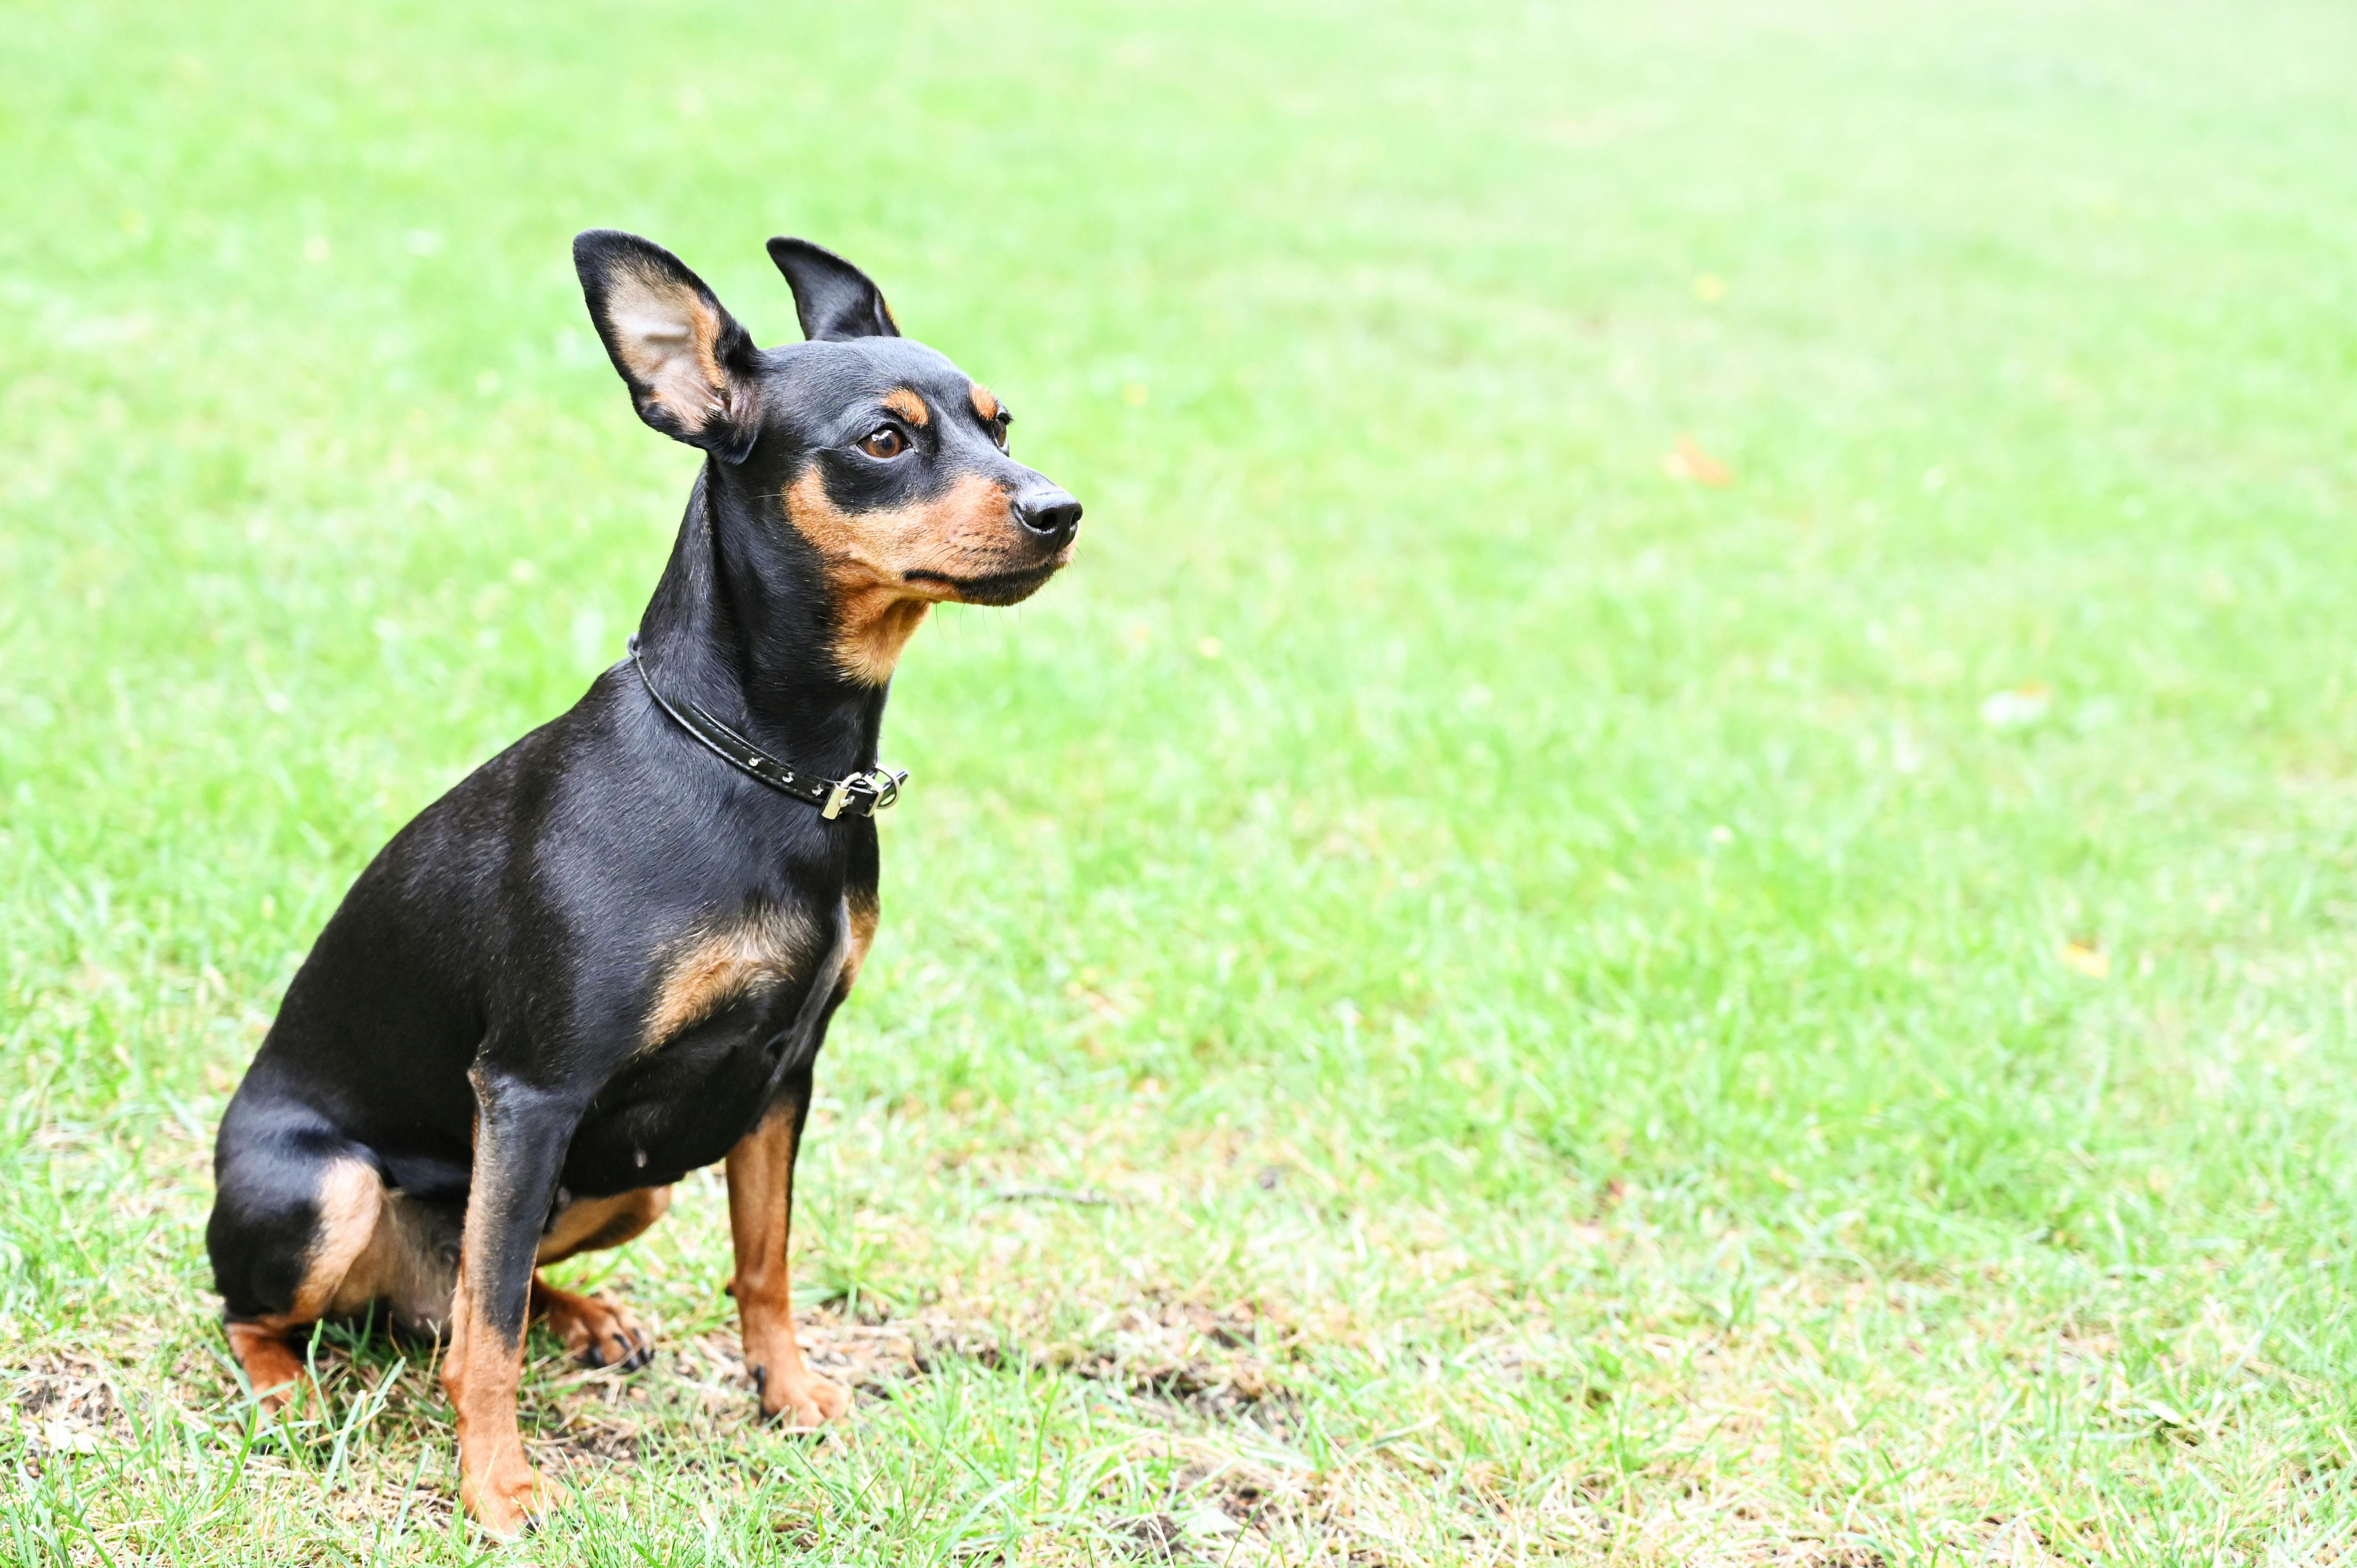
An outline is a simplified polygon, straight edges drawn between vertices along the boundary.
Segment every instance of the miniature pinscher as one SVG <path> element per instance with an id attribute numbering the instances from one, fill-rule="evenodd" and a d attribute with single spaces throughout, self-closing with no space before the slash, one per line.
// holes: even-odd
<path id="1" fill-rule="evenodd" d="M 527 1323 L 541 1318 L 589 1365 L 644 1365 L 651 1341 L 623 1307 L 546 1283 L 537 1267 L 636 1237 L 662 1215 L 683 1174 L 725 1159 L 744 1352 L 765 1415 L 814 1427 L 845 1410 L 847 1391 L 808 1369 L 794 1335 L 787 1255 L 793 1169 L 822 1041 L 866 955 L 878 915 L 877 810 L 897 799 L 904 776 L 877 767 L 878 735 L 895 661 L 933 603 L 1017 604 L 1070 562 L 1082 508 L 1073 497 L 1007 455 L 1008 410 L 941 353 L 903 338 L 875 284 L 833 252 L 797 239 L 770 241 L 808 341 L 764 351 L 678 258 L 636 235 L 596 230 L 576 239 L 574 257 L 591 317 L 644 423 L 706 454 L 674 546 L 626 658 L 599 675 L 578 703 L 478 768 L 401 830 L 360 875 L 302 964 L 220 1128 L 208 1245 L 231 1345 L 256 1395 L 283 1405 L 304 1371 L 296 1343 L 312 1323 L 362 1315 L 446 1339 L 442 1379 L 455 1409 L 464 1506 L 492 1532 L 514 1534 L 554 1500 L 521 1444 L 515 1407 Z"/>

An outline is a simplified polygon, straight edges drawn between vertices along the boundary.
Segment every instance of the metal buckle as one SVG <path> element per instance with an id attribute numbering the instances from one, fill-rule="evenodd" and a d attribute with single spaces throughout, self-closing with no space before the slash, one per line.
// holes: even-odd
<path id="1" fill-rule="evenodd" d="M 823 819 L 834 820 L 857 789 L 864 791 L 870 799 L 864 815 L 871 818 L 878 811 L 894 804 L 908 776 L 907 771 L 879 768 L 866 774 L 854 774 L 835 782 L 821 808 Z"/>
<path id="2" fill-rule="evenodd" d="M 866 781 L 876 795 L 866 814 L 872 818 L 877 812 L 896 803 L 901 788 L 908 777 L 907 771 L 879 768 L 867 775 Z"/>

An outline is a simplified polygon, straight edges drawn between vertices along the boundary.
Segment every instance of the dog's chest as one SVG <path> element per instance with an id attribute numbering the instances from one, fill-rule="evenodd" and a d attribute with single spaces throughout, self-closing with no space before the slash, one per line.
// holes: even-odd
<path id="1" fill-rule="evenodd" d="M 758 1121 L 787 1073 L 806 1063 L 853 959 L 857 933 L 849 908 L 841 903 L 822 916 L 772 907 L 697 929 L 666 945 L 645 987 L 637 1051 L 600 1093 L 576 1135 L 565 1166 L 565 1185 L 577 1192 L 596 1195 L 664 1181 L 719 1159 Z"/>
<path id="2" fill-rule="evenodd" d="M 844 910 L 837 909 L 831 931 L 799 907 L 764 906 L 743 913 L 733 920 L 699 929 L 673 942 L 659 956 L 641 1036 L 641 1054 L 662 1051 L 696 1026 L 744 1001 L 753 1001 L 757 1014 L 765 1012 L 779 992 L 821 961 L 823 950 L 848 922 Z"/>

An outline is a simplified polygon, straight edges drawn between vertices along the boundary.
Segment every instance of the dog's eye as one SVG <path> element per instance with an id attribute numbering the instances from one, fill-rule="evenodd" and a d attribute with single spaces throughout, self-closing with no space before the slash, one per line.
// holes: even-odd
<path id="1" fill-rule="evenodd" d="M 906 449 L 907 442 L 899 428 L 886 424 L 872 432 L 858 443 L 859 449 L 870 456 L 881 459 L 888 459 L 898 456 Z"/>
<path id="2" fill-rule="evenodd" d="M 993 438 L 998 449 L 1003 453 L 1008 448 L 1008 426 L 1011 423 L 1011 415 L 1002 413 L 1000 416 L 991 424 L 990 428 Z"/>

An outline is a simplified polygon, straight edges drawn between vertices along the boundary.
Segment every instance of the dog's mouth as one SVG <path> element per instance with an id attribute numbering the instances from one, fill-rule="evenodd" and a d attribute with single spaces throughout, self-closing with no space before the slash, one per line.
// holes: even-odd
<path id="1" fill-rule="evenodd" d="M 997 607 L 1010 606 L 1026 600 L 1068 563 L 1069 553 L 1060 551 L 1058 555 L 1034 567 L 973 576 L 957 576 L 931 571 L 910 571 L 904 578 L 909 585 L 947 589 L 946 596 L 970 604 Z"/>

